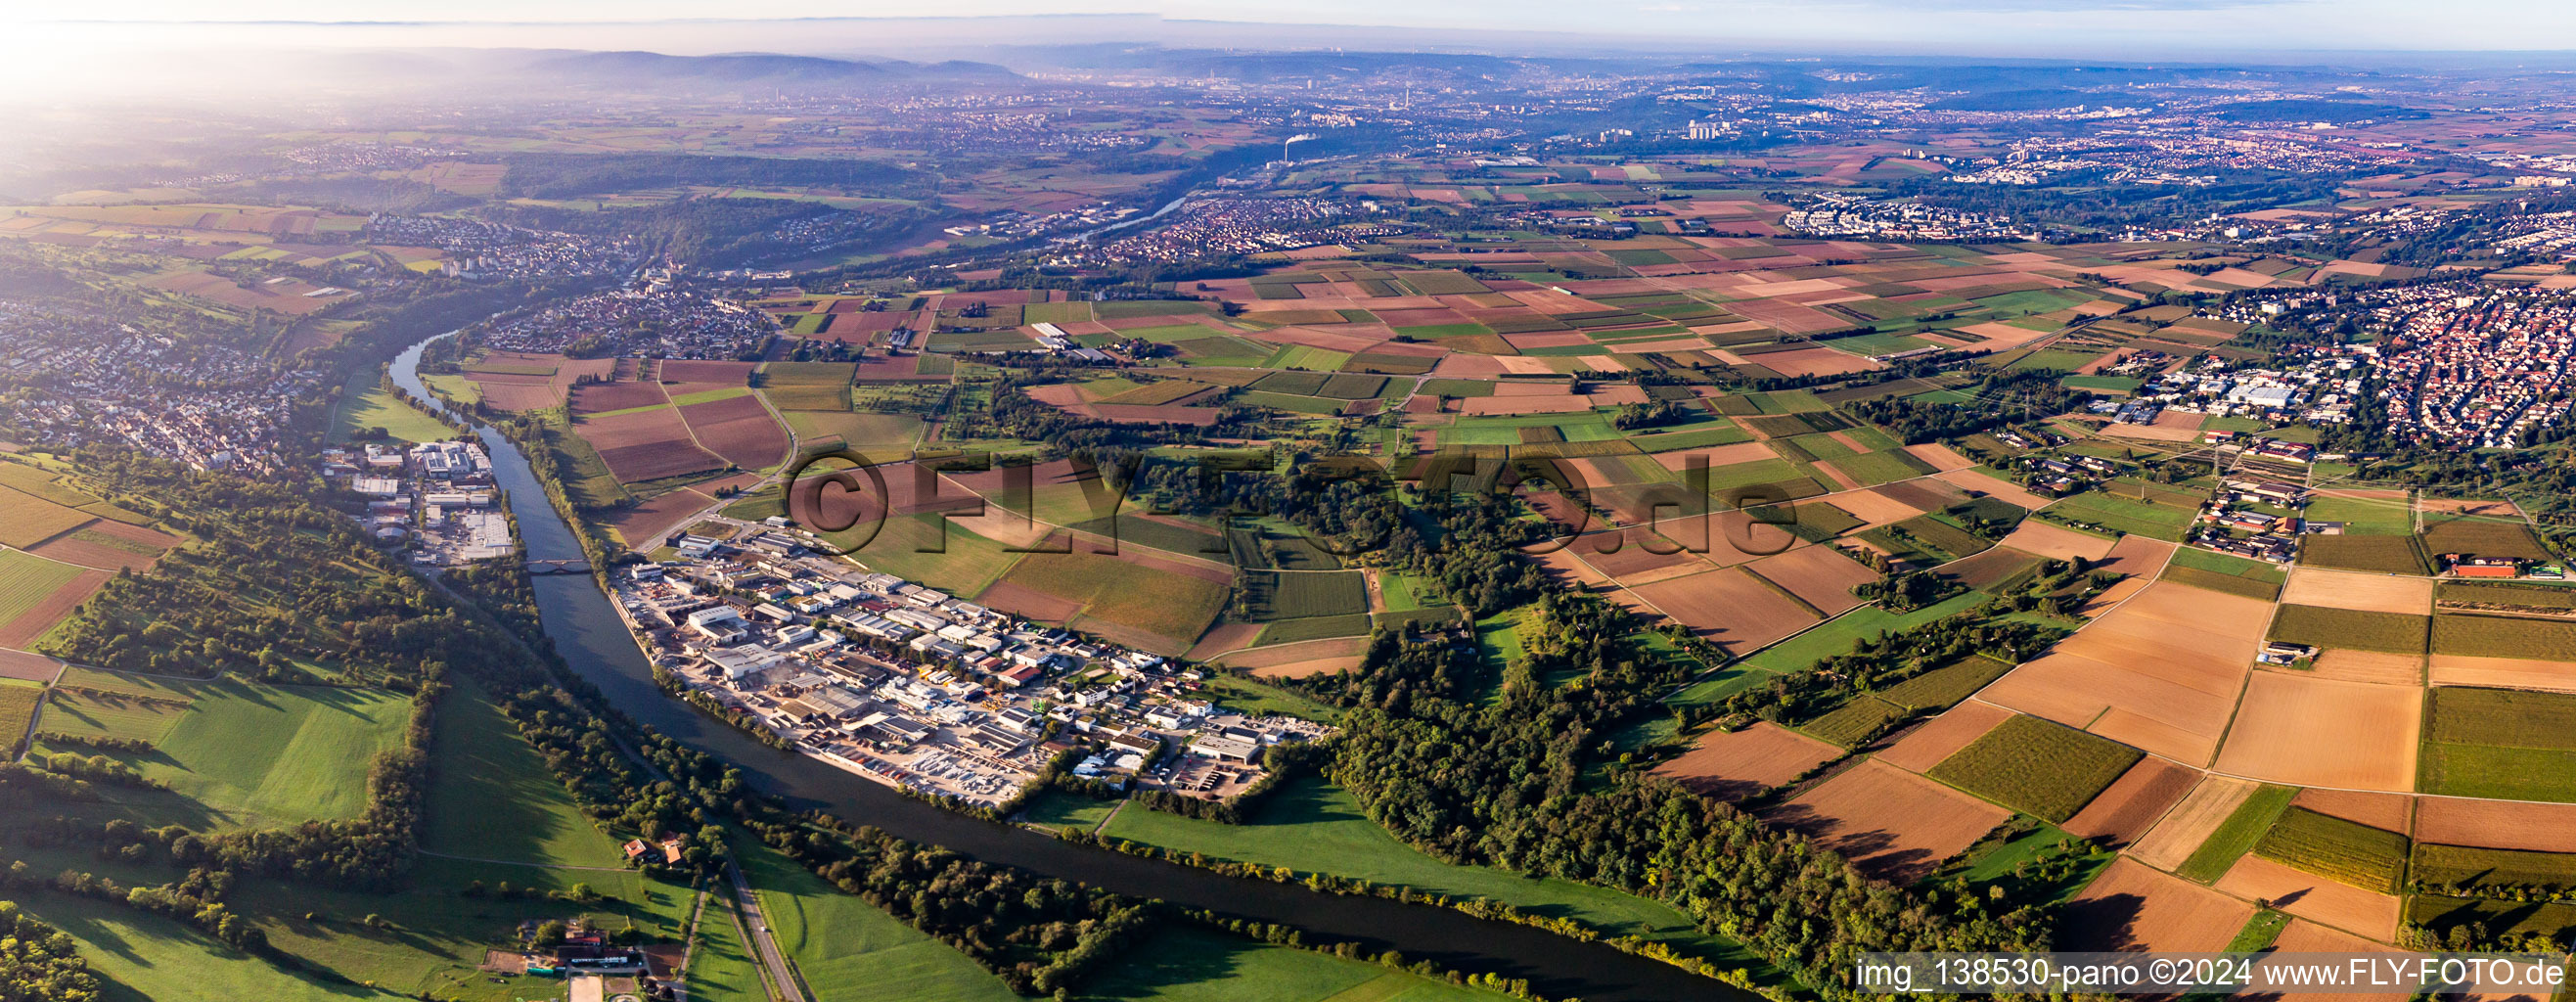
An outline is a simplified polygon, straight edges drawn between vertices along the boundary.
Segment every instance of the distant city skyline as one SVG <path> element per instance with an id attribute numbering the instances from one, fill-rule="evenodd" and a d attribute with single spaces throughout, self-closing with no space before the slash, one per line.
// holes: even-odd
<path id="1" fill-rule="evenodd" d="M 694 0 L 393 0 L 354 5 L 322 0 L 235 0 L 216 9 L 188 0 L 108 0 L 100 3 L 0 14 L 0 23 L 78 29 L 102 25 L 258 24 L 271 29 L 400 24 L 491 44 L 597 48 L 583 39 L 584 23 L 646 28 L 657 22 L 729 23 L 742 29 L 720 34 L 722 45 L 756 40 L 761 22 L 824 18 L 1016 17 L 1071 14 L 1354 29 L 1350 46 L 1367 47 L 1367 29 L 1544 33 L 1561 45 L 1591 44 L 1671 51 L 1702 41 L 1713 49 L 1757 49 L 2064 56 L 2089 59 L 2178 57 L 2196 52 L 2224 55 L 2344 50 L 2521 52 L 2576 48 L 2576 5 L 2477 0 L 2431 5 L 2392 0 L 1967 0 L 1610 0 L 1598 3 L 1522 0 L 1459 2 L 1128 0 L 951 0 L 935 5 L 742 0 L 715 9 Z M 773 24 L 768 51 L 806 51 L 817 40 Z M 1423 44 L 1410 37 L 1383 40 L 1388 49 Z M 656 48 L 684 52 L 687 38 Z"/>

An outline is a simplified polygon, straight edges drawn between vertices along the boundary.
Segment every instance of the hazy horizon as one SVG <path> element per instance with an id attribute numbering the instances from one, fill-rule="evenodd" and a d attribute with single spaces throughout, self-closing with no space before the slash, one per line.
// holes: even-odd
<path id="1" fill-rule="evenodd" d="M 1371 47 L 1661 54 L 1719 52 L 2053 57 L 2091 60 L 2205 58 L 2259 61 L 2308 53 L 2541 53 L 2576 50 L 2576 7 L 2479 0 L 2433 7 L 2385 0 L 2175 0 L 2163 4 L 2135 0 L 1830 0 L 1818 4 L 1759 0 L 1619 0 L 1598 6 L 1507 0 L 1475 3 L 1326 0 L 1298 3 L 1103 0 L 1043 4 L 1017 0 L 957 0 L 928 18 L 889 4 L 845 4 L 820 10 L 789 0 L 745 0 L 710 18 L 704 6 L 679 0 L 510 2 L 376 3 L 357 10 L 316 0 L 245 0 L 215 13 L 179 0 L 114 0 L 82 7 L 78 18 L 0 12 L 0 22 L 17 28 L 0 46 L 29 52 L 113 49 L 134 45 L 234 46 L 251 37 L 282 46 L 367 46 L 398 30 L 405 46 L 640 48 L 677 54 L 753 51 L 808 54 L 928 41 L 975 45 L 972 36 L 941 40 L 939 28 L 1044 19 L 1053 31 L 985 40 L 990 45 L 1075 44 L 1111 41 L 1260 48 Z M 870 27 L 893 36 L 870 40 Z"/>

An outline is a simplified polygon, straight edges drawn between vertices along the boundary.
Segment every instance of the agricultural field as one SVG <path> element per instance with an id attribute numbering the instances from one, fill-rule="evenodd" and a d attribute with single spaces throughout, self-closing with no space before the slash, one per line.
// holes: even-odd
<path id="1" fill-rule="evenodd" d="M 0 551 L 0 647 L 23 649 L 66 616 L 74 606 L 89 596 L 107 576 L 104 571 L 91 571 L 19 551 Z"/>
<path id="2" fill-rule="evenodd" d="M 23 550 L 86 525 L 97 517 L 93 514 L 4 487 L 0 487 L 0 544 Z"/>
<path id="3" fill-rule="evenodd" d="M 2318 493 L 2302 513 L 2303 517 L 2312 521 L 2344 523 L 2348 534 L 2382 536 L 2404 536 L 2414 533 L 2414 515 L 2412 507 L 2404 497 L 2387 497 L 2330 492 Z"/>
<path id="4" fill-rule="evenodd" d="M 2576 610 L 2576 588 L 2517 584 L 2459 581 L 2442 581 L 2437 584 L 2435 596 L 2436 604 L 2468 606 L 2503 606 L 2524 609 L 2553 610 Z"/>
<path id="5" fill-rule="evenodd" d="M 2160 580 L 2269 602 L 2279 598 L 2283 577 L 2277 569 L 2255 561 L 2239 560 L 2240 564 L 2249 565 L 2243 572 L 2219 569 L 2184 560 L 2186 555 L 2197 555 L 2215 558 L 2235 559 L 2186 547 L 2179 550 L 2160 576 Z M 2270 570 L 2267 576 L 2258 570 Z"/>
<path id="6" fill-rule="evenodd" d="M 1117 556 L 1094 553 L 1088 547 L 1076 546 L 1068 553 L 1030 553 L 1022 556 L 979 599 L 987 604 L 1045 620 L 1071 623 L 1082 628 L 1124 630 L 1115 637 L 1163 653 L 1177 654 L 1187 649 L 1223 609 L 1229 593 L 1227 573 L 1206 566 L 1143 556 L 1133 549 Z M 1359 605 L 1364 617 L 1366 607 L 1364 592 Z"/>
<path id="7" fill-rule="evenodd" d="M 2438 687 L 2431 690 L 2426 719 L 2418 791 L 2428 793 L 2513 800 L 2576 801 L 2576 695 L 2495 689 Z"/>
<path id="8" fill-rule="evenodd" d="M 1244 577 L 1245 603 L 1255 619 L 1265 621 L 1360 614 L 1369 611 L 1364 575 L 1357 571 L 1346 572 L 1247 572 Z"/>
<path id="9" fill-rule="evenodd" d="M 2488 894 L 2510 898 L 2519 888 L 2540 887 L 2562 888 L 2576 887 L 2576 854 L 2458 846 L 2417 842 L 2406 874 L 2413 885 L 2454 894 Z"/>
<path id="10" fill-rule="evenodd" d="M 2432 650 L 2438 654 L 2576 662 L 2576 622 L 2445 613 L 2434 616 L 2431 634 Z"/>
<path id="11" fill-rule="evenodd" d="M 184 710 L 130 698 L 82 694 L 83 702 L 61 701 L 47 711 L 45 729 L 147 740 L 155 744 L 151 752 L 103 752 L 169 787 L 167 791 L 103 787 L 98 811 L 151 824 L 182 823 L 203 830 L 286 827 L 307 820 L 352 819 L 364 809 L 367 772 L 376 754 L 399 745 L 412 709 L 409 699 L 384 691 L 320 686 L 272 686 L 249 682 L 158 682 L 159 699 L 184 699 Z M 84 673 L 65 682 L 83 686 L 102 673 Z"/>
<path id="12" fill-rule="evenodd" d="M 2368 535 L 2309 535 L 2303 537 L 2299 559 L 2302 564 L 2329 568 L 2391 574 L 2425 575 L 2431 572 L 2430 558 L 2421 540 L 2411 535 L 2372 536 Z"/>
<path id="13" fill-rule="evenodd" d="M 2012 812 L 1947 785 L 1873 758 L 1842 772 L 1762 814 L 1767 822 L 1791 828 L 1846 856 L 1866 875 L 1896 881 L 1911 881 L 1933 872 L 1941 861 L 1954 857 L 2011 817 Z"/>
<path id="14" fill-rule="evenodd" d="M 2295 807 L 2284 813 L 2254 846 L 2254 854 L 2306 872 L 2367 890 L 2386 893 L 2398 891 L 2405 878 L 2410 844 L 2404 835 Z"/>
<path id="15" fill-rule="evenodd" d="M 2138 750 L 2032 716 L 2014 716 L 1932 769 L 1926 775 L 2055 823 L 2068 820 L 2143 756 Z"/>
<path id="16" fill-rule="evenodd" d="M 2519 519 L 2502 519 L 2463 515 L 2438 515 L 2426 514 L 2421 537 L 2427 549 L 2434 553 L 2457 553 L 2485 557 L 2505 557 L 2544 561 L 2555 560 L 2556 556 L 2534 536 L 2527 523 Z"/>
<path id="17" fill-rule="evenodd" d="M 2426 651 L 2430 621 L 2428 616 L 2282 604 L 2269 631 L 2270 639 L 2313 646 L 2396 653 L 2420 654 Z"/>

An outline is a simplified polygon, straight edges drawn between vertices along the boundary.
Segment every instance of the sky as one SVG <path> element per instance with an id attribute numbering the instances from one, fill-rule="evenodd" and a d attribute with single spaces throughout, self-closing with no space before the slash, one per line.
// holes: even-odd
<path id="1" fill-rule="evenodd" d="M 723 18 L 732 21 L 814 18 L 979 17 L 1045 14 L 1133 14 L 1175 20 L 1542 33 L 1560 43 L 1575 36 L 1601 36 L 1602 43 L 1668 48 L 1687 41 L 1734 49 L 2057 55 L 2094 59 L 2201 51 L 2576 49 L 2576 5 L 2557 0 L 1777 0 L 948 0 L 905 3 L 811 0 L 512 0 L 139 0 L 93 0 L 88 3 L 7 5 L 0 18 L 32 47 L 34 28 L 99 38 L 99 22 L 141 25 L 218 22 L 398 22 L 439 43 L 595 47 L 596 35 L 567 24 Z M 700 45 L 774 38 L 772 44 L 742 46 L 775 51 L 810 50 L 820 38 L 779 24 L 770 37 L 756 30 L 707 36 Z M 692 41 L 683 33 L 657 50 L 684 51 Z M 89 24 L 62 24 L 67 15 Z"/>

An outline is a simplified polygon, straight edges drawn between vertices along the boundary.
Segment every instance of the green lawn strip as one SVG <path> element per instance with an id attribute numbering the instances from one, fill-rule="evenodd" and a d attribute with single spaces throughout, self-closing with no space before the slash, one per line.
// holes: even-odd
<path id="1" fill-rule="evenodd" d="M 1053 830 L 1070 827 L 1082 831 L 1094 831 L 1117 806 L 1119 801 L 1098 799 L 1057 790 L 1046 790 L 1036 797 L 1020 812 L 1019 821 Z"/>
<path id="2" fill-rule="evenodd" d="M 2160 576 L 2161 580 L 2223 593 L 2243 596 L 2267 602 L 2276 600 L 2281 590 L 2279 584 L 2186 566 L 2168 566 Z"/>
<path id="3" fill-rule="evenodd" d="M 1408 611 L 1431 607 L 1419 597 L 1416 582 L 1411 576 L 1391 571 L 1380 571 L 1377 576 L 1380 595 L 1387 611 L 1394 612 Z"/>
<path id="4" fill-rule="evenodd" d="M 1527 657 L 1519 634 L 1520 618 L 1512 612 L 1507 611 L 1475 622 L 1476 640 L 1490 667 L 1499 670 L 1512 662 Z"/>
<path id="5" fill-rule="evenodd" d="M 896 1002 L 1014 1002 L 1018 997 L 972 959 L 860 898 L 840 891 L 783 855 L 749 837 L 739 835 L 732 840 L 739 863 L 756 890 L 763 914 L 780 948 L 818 998 L 863 998 Z"/>
<path id="6" fill-rule="evenodd" d="M 1221 859 L 1408 887 L 1454 898 L 1486 898 L 1535 912 L 1573 919 L 1613 936 L 1634 934 L 1669 945 L 1682 955 L 1706 959 L 1722 968 L 1749 967 L 1761 978 L 1768 967 L 1737 944 L 1701 933 L 1686 914 L 1661 902 L 1608 889 L 1551 878 L 1538 878 L 1495 868 L 1447 864 L 1408 846 L 1370 819 L 1351 795 L 1314 777 L 1289 783 L 1259 808 L 1248 825 L 1227 825 L 1134 808 L 1120 811 L 1103 832 L 1103 836 Z"/>
<path id="7" fill-rule="evenodd" d="M 684 975 L 690 998 L 719 1002 L 769 1002 L 771 997 L 745 936 L 730 894 L 710 894 L 699 919 L 697 939 Z"/>
<path id="8" fill-rule="evenodd" d="M 409 442 L 431 442 L 457 437 L 457 431 L 381 388 L 378 371 L 363 368 L 352 375 L 334 409 L 331 428 L 331 440 L 337 442 L 351 441 L 367 429 L 381 428 L 391 437 Z"/>
<path id="9" fill-rule="evenodd" d="M 1961 612 L 1985 601 L 1990 596 L 1978 591 L 1969 591 L 1930 606 L 1904 613 L 1889 613 L 1876 606 L 1861 606 L 1795 636 L 1783 640 L 1749 656 L 1741 663 L 1768 673 L 1802 672 L 1824 657 L 1850 653 L 1859 640 L 1876 637 L 1881 632 L 1896 632 Z"/>
<path id="10" fill-rule="evenodd" d="M 1328 723 L 1339 720 L 1340 710 L 1254 678 L 1227 672 L 1210 673 L 1199 694 L 1229 709 L 1251 715 L 1275 713 Z"/>
<path id="11" fill-rule="evenodd" d="M 1168 925 L 1126 950 L 1072 997 L 1087 1002 L 1389 1002 L 1501 1002 L 1509 996 L 1390 969 L 1368 962 L 1340 958 L 1287 946 L 1267 944 L 1196 926 Z"/>
<path id="12" fill-rule="evenodd" d="M 2272 944 L 2291 919 L 2289 914 L 2265 907 L 2257 911 L 2228 943 L 2223 952 L 2236 953 L 2249 953 L 2263 950 Z"/>
<path id="13" fill-rule="evenodd" d="M 2214 882 L 2257 844 L 2289 806 L 2297 791 L 2296 787 L 2265 785 L 2252 793 L 2177 870 L 2177 874 L 2202 883 Z"/>
<path id="14" fill-rule="evenodd" d="M 2169 567 L 2185 567 L 2261 581 L 2278 585 L 2286 582 L 2287 569 L 2267 562 L 2191 547 L 2182 547 L 2177 549 L 2169 562 Z"/>
<path id="15" fill-rule="evenodd" d="M 1973 884 L 1991 882 L 2010 875 L 2016 866 L 2040 857 L 2048 848 L 2076 837 L 2056 826 L 2033 820 L 2026 820 L 2020 823 L 2036 826 L 2033 830 L 2008 840 L 1974 859 L 1958 875 Z"/>
<path id="16" fill-rule="evenodd" d="M 618 844 L 590 821 L 513 724 L 492 705 L 480 686 L 467 679 L 440 704 L 434 726 L 426 823 L 421 845 L 427 850 L 455 855 L 533 864 L 616 867 L 623 863 Z"/>

